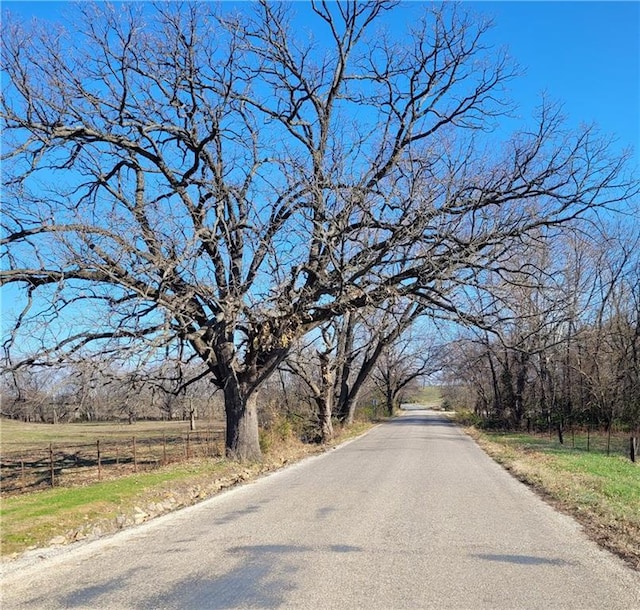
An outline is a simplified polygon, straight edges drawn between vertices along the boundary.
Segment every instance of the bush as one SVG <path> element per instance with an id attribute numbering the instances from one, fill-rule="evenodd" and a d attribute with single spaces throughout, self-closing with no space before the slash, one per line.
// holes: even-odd
<path id="1" fill-rule="evenodd" d="M 510 422 L 505 418 L 498 416 L 493 415 L 487 418 L 482 418 L 477 416 L 479 420 L 479 424 L 475 424 L 475 426 L 488 431 L 505 431 L 510 429 Z"/>
<path id="2" fill-rule="evenodd" d="M 271 420 L 259 430 L 259 442 L 262 453 L 268 453 L 270 449 L 280 444 L 286 444 L 294 435 L 294 427 L 290 419 L 286 414 L 279 413 L 277 414 L 272 414 Z"/>
<path id="3" fill-rule="evenodd" d="M 480 427 L 482 424 L 482 418 L 470 409 L 455 409 L 455 421 L 460 424 L 464 426 L 469 426 Z"/>

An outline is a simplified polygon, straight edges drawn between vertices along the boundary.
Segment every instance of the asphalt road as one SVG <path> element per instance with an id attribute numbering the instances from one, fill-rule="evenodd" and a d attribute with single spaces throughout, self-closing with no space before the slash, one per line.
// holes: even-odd
<path id="1" fill-rule="evenodd" d="M 319 609 L 340 608 L 440 608 L 640 609 L 640 575 L 586 539 L 576 522 L 559 514 L 485 456 L 475 443 L 435 411 L 412 411 L 327 454 L 313 458 L 202 503 L 102 540 L 71 548 L 46 559 L 15 564 L 2 581 L 2 609 L 73 608 L 143 609 L 176 608 L 272 608 Z"/>

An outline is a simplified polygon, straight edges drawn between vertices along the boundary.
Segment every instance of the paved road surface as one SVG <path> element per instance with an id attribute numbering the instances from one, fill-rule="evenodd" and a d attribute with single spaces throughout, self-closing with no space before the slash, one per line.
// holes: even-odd
<path id="1" fill-rule="evenodd" d="M 434 411 L 411 411 L 345 446 L 179 512 L 16 570 L 3 579 L 3 609 L 26 608 L 137 608 L 284 608 L 307 609 L 351 608 L 438 608 L 640 609 L 640 576 L 587 540 L 576 523 L 553 510 L 484 455 L 474 442 Z"/>

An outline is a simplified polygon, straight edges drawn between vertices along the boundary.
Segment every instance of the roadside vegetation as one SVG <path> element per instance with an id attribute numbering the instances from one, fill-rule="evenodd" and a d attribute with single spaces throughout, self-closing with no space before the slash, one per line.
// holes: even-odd
<path id="1" fill-rule="evenodd" d="M 571 515 L 581 523 L 590 537 L 604 547 L 620 556 L 634 569 L 640 570 L 640 468 L 624 456 L 628 436 L 614 435 L 609 441 L 607 433 L 589 433 L 589 450 L 587 450 L 587 433 L 569 435 L 562 445 L 557 438 L 546 434 L 529 434 L 521 432 L 506 432 L 484 431 L 476 427 L 468 427 L 467 431 L 490 456 L 502 465 L 516 477 L 530 486 L 555 507 Z M 459 414 L 458 420 L 468 424 L 468 414 Z"/>

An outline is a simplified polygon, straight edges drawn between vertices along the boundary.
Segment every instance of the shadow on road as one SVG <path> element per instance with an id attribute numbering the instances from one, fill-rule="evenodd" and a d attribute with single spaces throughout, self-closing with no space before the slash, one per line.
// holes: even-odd
<path id="1" fill-rule="evenodd" d="M 348 545 L 328 545 L 319 548 L 292 544 L 260 544 L 232 547 L 227 552 L 230 556 L 239 559 L 226 573 L 215 575 L 203 572 L 186 581 L 179 581 L 169 591 L 148 599 L 137 607 L 150 610 L 162 607 L 171 608 L 205 608 L 213 610 L 227 610 L 231 608 L 278 608 L 284 604 L 288 594 L 296 589 L 294 575 L 302 568 L 296 563 L 290 561 L 291 556 L 301 553 L 316 552 L 327 552 L 339 554 L 363 552 L 364 548 Z"/>
<path id="2" fill-rule="evenodd" d="M 557 559 L 523 555 L 493 554 L 474 554 L 473 557 L 488 561 L 508 563 L 523 565 L 550 565 L 559 566 L 572 565 L 572 563 L 561 559 Z"/>
<path id="3" fill-rule="evenodd" d="M 414 412 L 409 415 L 403 415 L 390 419 L 387 423 L 394 425 L 411 425 L 434 426 L 450 427 L 456 425 L 444 417 L 433 414 L 429 414 L 424 411 L 420 414 Z"/>

